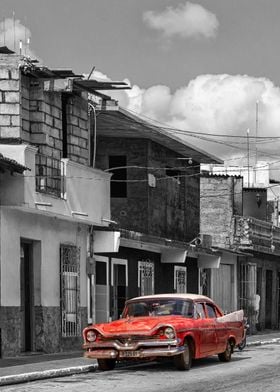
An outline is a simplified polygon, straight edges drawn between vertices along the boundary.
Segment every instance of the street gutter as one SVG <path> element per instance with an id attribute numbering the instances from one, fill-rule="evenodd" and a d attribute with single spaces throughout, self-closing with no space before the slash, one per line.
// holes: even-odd
<path id="1" fill-rule="evenodd" d="M 26 373 L 14 375 L 4 376 L 0 377 L 0 386 L 18 384 L 33 381 L 46 379 L 60 377 L 68 376 L 76 374 L 86 373 L 97 370 L 97 364 L 94 365 L 90 365 L 70 367 L 33 372 Z"/>

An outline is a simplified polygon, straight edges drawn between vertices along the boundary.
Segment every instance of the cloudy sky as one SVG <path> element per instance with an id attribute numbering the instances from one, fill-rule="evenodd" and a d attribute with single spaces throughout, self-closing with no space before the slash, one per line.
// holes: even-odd
<path id="1" fill-rule="evenodd" d="M 0 29 L 1 44 L 17 50 L 19 39 L 23 41 L 23 53 L 38 57 L 49 67 L 70 68 L 79 73 L 88 73 L 95 66 L 94 77 L 129 81 L 133 89 L 127 92 L 123 91 L 116 96 L 122 106 L 171 129 L 176 134 L 216 155 L 232 164 L 247 164 L 248 141 L 252 164 L 257 154 L 258 160 L 269 160 L 274 167 L 280 159 L 280 58 L 279 42 L 280 30 L 280 0 L 272 0 L 78 0 L 0 0 L 2 19 Z M 30 47 L 24 46 L 30 37 Z"/>

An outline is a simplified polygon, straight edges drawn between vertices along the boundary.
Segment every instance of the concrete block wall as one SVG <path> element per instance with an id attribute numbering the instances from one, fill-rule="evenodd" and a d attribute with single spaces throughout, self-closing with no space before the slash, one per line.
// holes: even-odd
<path id="1" fill-rule="evenodd" d="M 81 96 L 73 96 L 68 100 L 67 109 L 67 117 L 68 149 L 68 158 L 76 162 L 87 165 L 89 160 L 88 131 L 88 102 L 86 93 L 82 93 Z"/>
<path id="2" fill-rule="evenodd" d="M 182 163 L 178 158 L 178 154 L 154 142 L 150 142 L 148 162 L 148 166 L 156 169 L 148 170 L 157 178 L 155 187 L 149 187 L 149 230 L 151 234 L 183 241 L 191 240 L 199 234 L 199 176 L 189 176 L 196 173 L 197 169 L 195 164 L 190 165 Z M 178 179 L 174 178 L 168 178 L 166 174 L 166 168 L 170 167 L 177 171 L 179 175 Z M 155 168 L 162 168 L 160 170 Z"/>
<path id="3" fill-rule="evenodd" d="M 35 145 L 39 147 L 39 153 L 58 159 L 62 158 L 63 153 L 62 96 L 61 92 L 54 92 L 44 91 L 44 83 L 42 79 L 37 79 L 24 74 L 20 68 L 23 61 L 21 57 L 16 55 L 6 55 L 0 54 L 0 138 L 9 142 L 10 139 L 14 139 Z M 87 165 L 89 160 L 88 129 L 88 94 L 86 92 L 78 94 L 69 94 L 66 111 L 67 125 L 67 158 L 79 163 Z"/>
<path id="4" fill-rule="evenodd" d="M 37 145 L 39 148 L 39 153 L 59 159 L 62 159 L 62 118 L 61 95 L 60 93 L 44 92 L 43 87 L 43 81 L 30 80 L 30 125 L 30 142 Z"/>
<path id="5" fill-rule="evenodd" d="M 237 189 L 242 189 L 242 178 L 236 179 L 229 176 L 209 176 L 201 177 L 200 182 L 201 193 L 200 198 L 200 232 L 203 234 L 208 234 L 212 235 L 212 242 L 213 246 L 228 246 L 233 233 L 232 222 L 233 215 L 237 214 L 236 207 L 241 205 L 242 196 L 242 192 L 237 192 Z"/>
<path id="6" fill-rule="evenodd" d="M 182 241 L 195 238 L 199 231 L 199 176 L 190 177 L 192 182 L 189 187 L 189 178 L 182 176 L 179 183 L 173 178 L 166 178 L 166 166 L 175 167 L 183 165 L 177 160 L 178 154 L 158 144 L 145 139 L 127 138 L 112 138 L 99 136 L 97 140 L 97 167 L 103 170 L 108 169 L 109 155 L 127 155 L 127 166 L 138 166 L 139 168 L 128 168 L 127 173 L 127 179 L 132 181 L 127 183 L 127 198 L 111 198 L 111 208 L 112 218 L 118 222 L 122 228 Z M 148 185 L 148 173 L 153 174 L 156 180 L 155 187 Z M 195 173 L 196 168 L 190 168 L 185 172 L 186 176 Z M 188 206 L 194 209 L 188 211 Z"/>
<path id="7" fill-rule="evenodd" d="M 111 198 L 111 218 L 119 223 L 122 228 L 130 230 L 148 233 L 148 199 L 147 174 L 147 170 L 142 167 L 147 167 L 147 141 L 142 139 L 117 138 L 97 137 L 97 146 L 96 167 L 102 170 L 108 169 L 109 165 L 109 155 L 125 155 L 127 158 L 127 166 L 139 166 L 140 168 L 127 170 L 127 180 L 132 181 L 127 183 L 127 198 Z"/>
<path id="8" fill-rule="evenodd" d="M 21 123 L 20 86 L 20 73 L 19 69 L 20 59 L 18 55 L 7 55 L 1 54 L 0 57 L 0 138 L 5 139 L 16 138 L 20 138 Z"/>

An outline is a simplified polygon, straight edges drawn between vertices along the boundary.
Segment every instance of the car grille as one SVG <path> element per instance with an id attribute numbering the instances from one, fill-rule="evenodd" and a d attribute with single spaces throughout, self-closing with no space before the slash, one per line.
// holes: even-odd
<path id="1" fill-rule="evenodd" d="M 159 338 L 159 336 L 157 335 L 148 336 L 146 335 L 127 335 L 125 336 L 113 336 L 109 338 L 102 337 L 98 340 L 100 341 L 107 342 L 114 341 L 118 341 L 122 344 L 129 343 L 133 343 L 145 340 L 145 341 L 150 340 L 154 340 Z"/>

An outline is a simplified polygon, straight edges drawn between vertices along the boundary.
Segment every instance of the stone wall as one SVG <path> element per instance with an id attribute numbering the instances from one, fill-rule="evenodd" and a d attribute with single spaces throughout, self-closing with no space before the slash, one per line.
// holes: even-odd
<path id="1" fill-rule="evenodd" d="M 82 329 L 87 326 L 87 308 L 85 307 L 80 308 L 81 329 L 77 337 L 61 337 L 61 312 L 59 307 L 52 307 L 34 306 L 34 313 L 33 347 L 33 352 L 56 353 L 54 352 L 81 350 L 82 341 Z M 1 331 L 0 352 L 3 357 L 17 356 L 22 351 L 23 337 L 22 321 L 21 317 L 23 313 L 20 311 L 20 307 L 0 307 L 0 329 Z"/>
<path id="2" fill-rule="evenodd" d="M 21 349 L 21 313 L 19 307 L 6 307 L 0 306 L 0 323 L 1 337 L 0 346 L 1 344 L 0 350 L 2 357 L 9 356 L 14 356 L 20 353 Z"/>

